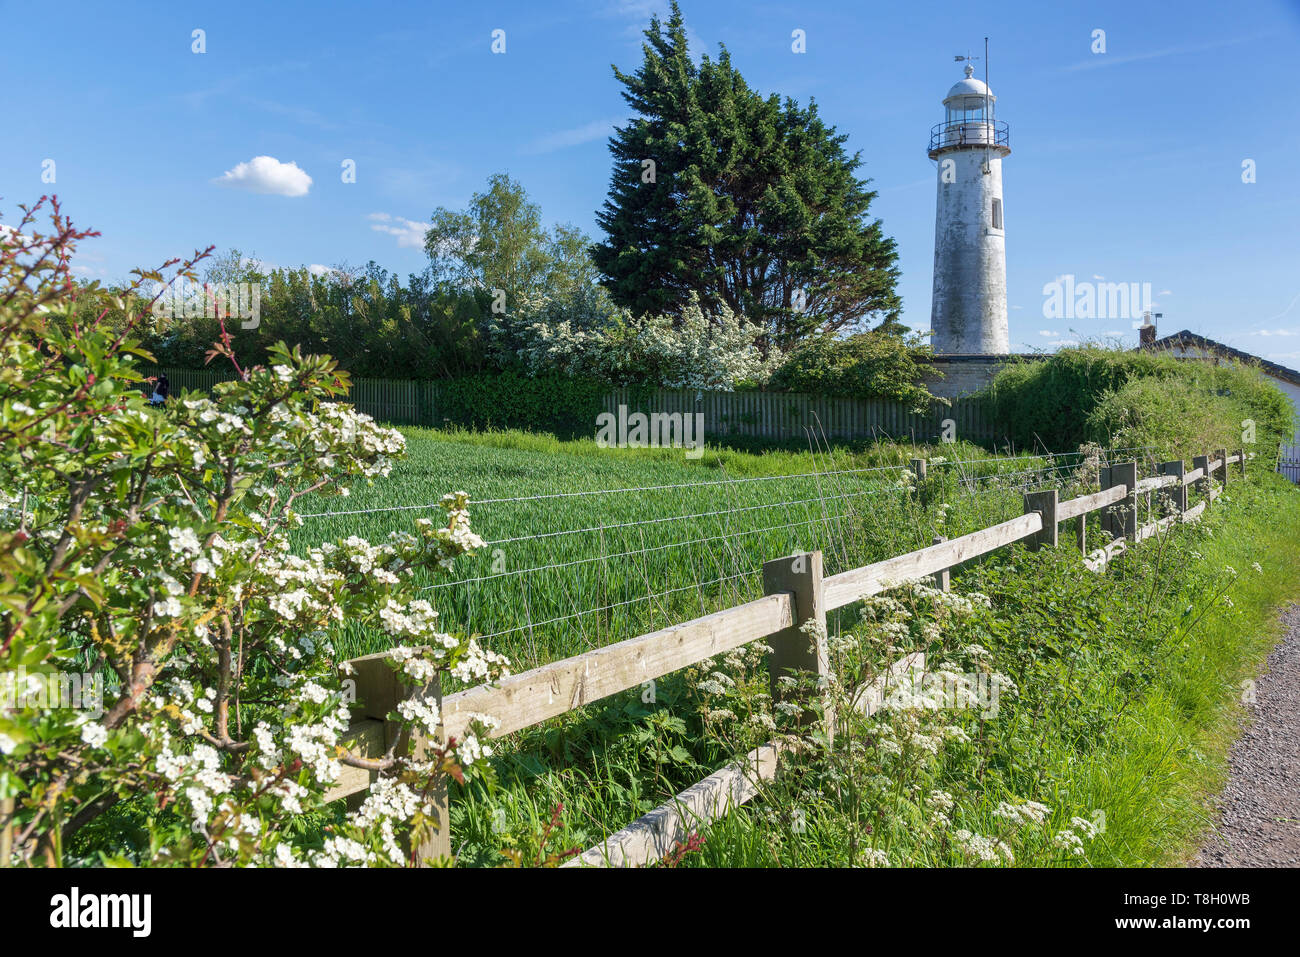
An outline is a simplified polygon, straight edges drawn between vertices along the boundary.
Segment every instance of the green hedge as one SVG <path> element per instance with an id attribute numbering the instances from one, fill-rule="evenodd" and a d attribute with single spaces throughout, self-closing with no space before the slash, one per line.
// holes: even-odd
<path id="1" fill-rule="evenodd" d="M 595 435 L 596 419 L 603 408 L 603 401 L 610 388 L 608 384 L 598 380 L 555 376 L 528 377 L 508 372 L 502 374 L 465 377 L 439 382 L 437 386 L 437 415 L 442 422 L 473 429 L 515 429 L 550 432 L 564 438 Z"/>
<path id="2" fill-rule="evenodd" d="M 1266 459 L 1276 456 L 1278 443 L 1289 440 L 1295 426 L 1293 409 L 1287 397 L 1257 369 L 1247 365 L 1231 365 L 1176 358 L 1166 353 L 1134 352 L 1087 346 L 1062 350 L 1046 358 L 1010 364 L 1000 370 L 984 393 L 993 416 L 1020 447 L 1068 449 L 1086 441 L 1129 446 L 1151 446 L 1162 452 L 1188 457 L 1219 447 L 1234 449 L 1246 446 Z M 1254 421 L 1255 445 L 1243 436 L 1243 420 Z"/>
<path id="3" fill-rule="evenodd" d="M 800 345 L 774 373 L 768 385 L 771 390 L 860 399 L 890 399 L 907 404 L 917 411 L 928 409 L 932 398 L 923 381 L 929 369 L 925 361 L 931 353 L 930 349 L 909 338 L 874 330 L 840 339 L 826 335 L 817 336 Z"/>

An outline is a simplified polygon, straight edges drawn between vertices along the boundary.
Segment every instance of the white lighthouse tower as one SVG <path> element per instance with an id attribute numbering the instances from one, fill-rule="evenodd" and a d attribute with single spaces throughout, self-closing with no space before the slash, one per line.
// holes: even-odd
<path id="1" fill-rule="evenodd" d="M 974 78 L 972 65 L 966 63 L 965 77 L 953 86 L 944 99 L 945 121 L 932 129 L 928 156 L 937 161 L 938 174 L 931 329 L 933 348 L 937 354 L 1008 354 L 1009 348 L 1001 159 L 1010 153 L 1007 124 L 995 120 L 995 98 L 986 83 Z"/>

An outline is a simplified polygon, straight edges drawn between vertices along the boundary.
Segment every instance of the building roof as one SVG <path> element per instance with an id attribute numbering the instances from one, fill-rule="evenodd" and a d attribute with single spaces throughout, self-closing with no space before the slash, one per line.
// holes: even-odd
<path id="1" fill-rule="evenodd" d="M 1207 338 L 1187 330 L 1184 330 L 1157 340 L 1145 348 L 1153 350 L 1171 350 L 1194 348 L 1199 348 L 1207 352 L 1257 365 L 1264 373 L 1300 386 L 1300 371 L 1295 370 Z"/>

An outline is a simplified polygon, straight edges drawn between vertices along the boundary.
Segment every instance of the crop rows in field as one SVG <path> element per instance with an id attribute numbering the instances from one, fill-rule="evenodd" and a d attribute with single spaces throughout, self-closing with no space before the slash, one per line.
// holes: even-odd
<path id="1" fill-rule="evenodd" d="M 446 492 L 463 489 L 471 494 L 471 524 L 488 545 L 439 579 L 423 578 L 416 583 L 439 611 L 446 628 L 481 634 L 486 645 L 509 656 L 517 669 L 572 655 L 761 596 L 761 566 L 766 560 L 802 550 L 823 550 L 827 575 L 929 544 L 934 534 L 957 535 L 1020 514 L 1023 489 L 1070 482 L 1076 475 L 1079 456 L 997 458 L 932 467 L 930 499 L 951 504 L 943 519 L 907 491 L 899 466 L 857 466 L 853 460 L 810 455 L 779 460 L 780 475 L 742 475 L 678 458 L 570 454 L 451 441 L 415 434 L 409 441 L 409 457 L 388 477 L 350 497 L 321 500 L 302 510 L 339 513 L 309 517 L 296 536 L 305 545 L 354 534 L 374 541 L 420 517 L 440 515 L 432 505 Z M 384 636 L 345 624 L 341 644 L 349 655 L 380 650 Z"/>

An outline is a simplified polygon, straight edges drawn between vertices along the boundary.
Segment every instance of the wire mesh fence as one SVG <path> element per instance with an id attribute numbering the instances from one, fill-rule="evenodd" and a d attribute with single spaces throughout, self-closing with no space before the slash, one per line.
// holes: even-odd
<path id="1" fill-rule="evenodd" d="M 445 577 L 420 579 L 421 594 L 432 601 L 446 629 L 473 633 L 523 667 L 580 653 L 762 596 L 761 565 L 770 558 L 801 551 L 822 550 L 828 575 L 929 544 L 938 536 L 953 537 L 1021 514 L 1023 492 L 1052 487 L 1074 494 L 1095 490 L 1099 469 L 1117 460 L 1149 457 L 1150 450 L 1129 448 L 949 461 L 933 457 L 923 479 L 910 467 L 835 468 L 777 476 L 747 476 L 697 482 L 540 492 L 532 495 L 471 494 L 471 521 L 486 547 L 459 560 Z M 436 514 L 436 501 L 336 510 L 324 506 L 304 512 L 298 538 L 308 544 L 351 533 L 367 537 L 408 526 L 414 514 Z M 383 637 L 346 624 L 344 649 L 355 654 L 378 650 Z"/>

